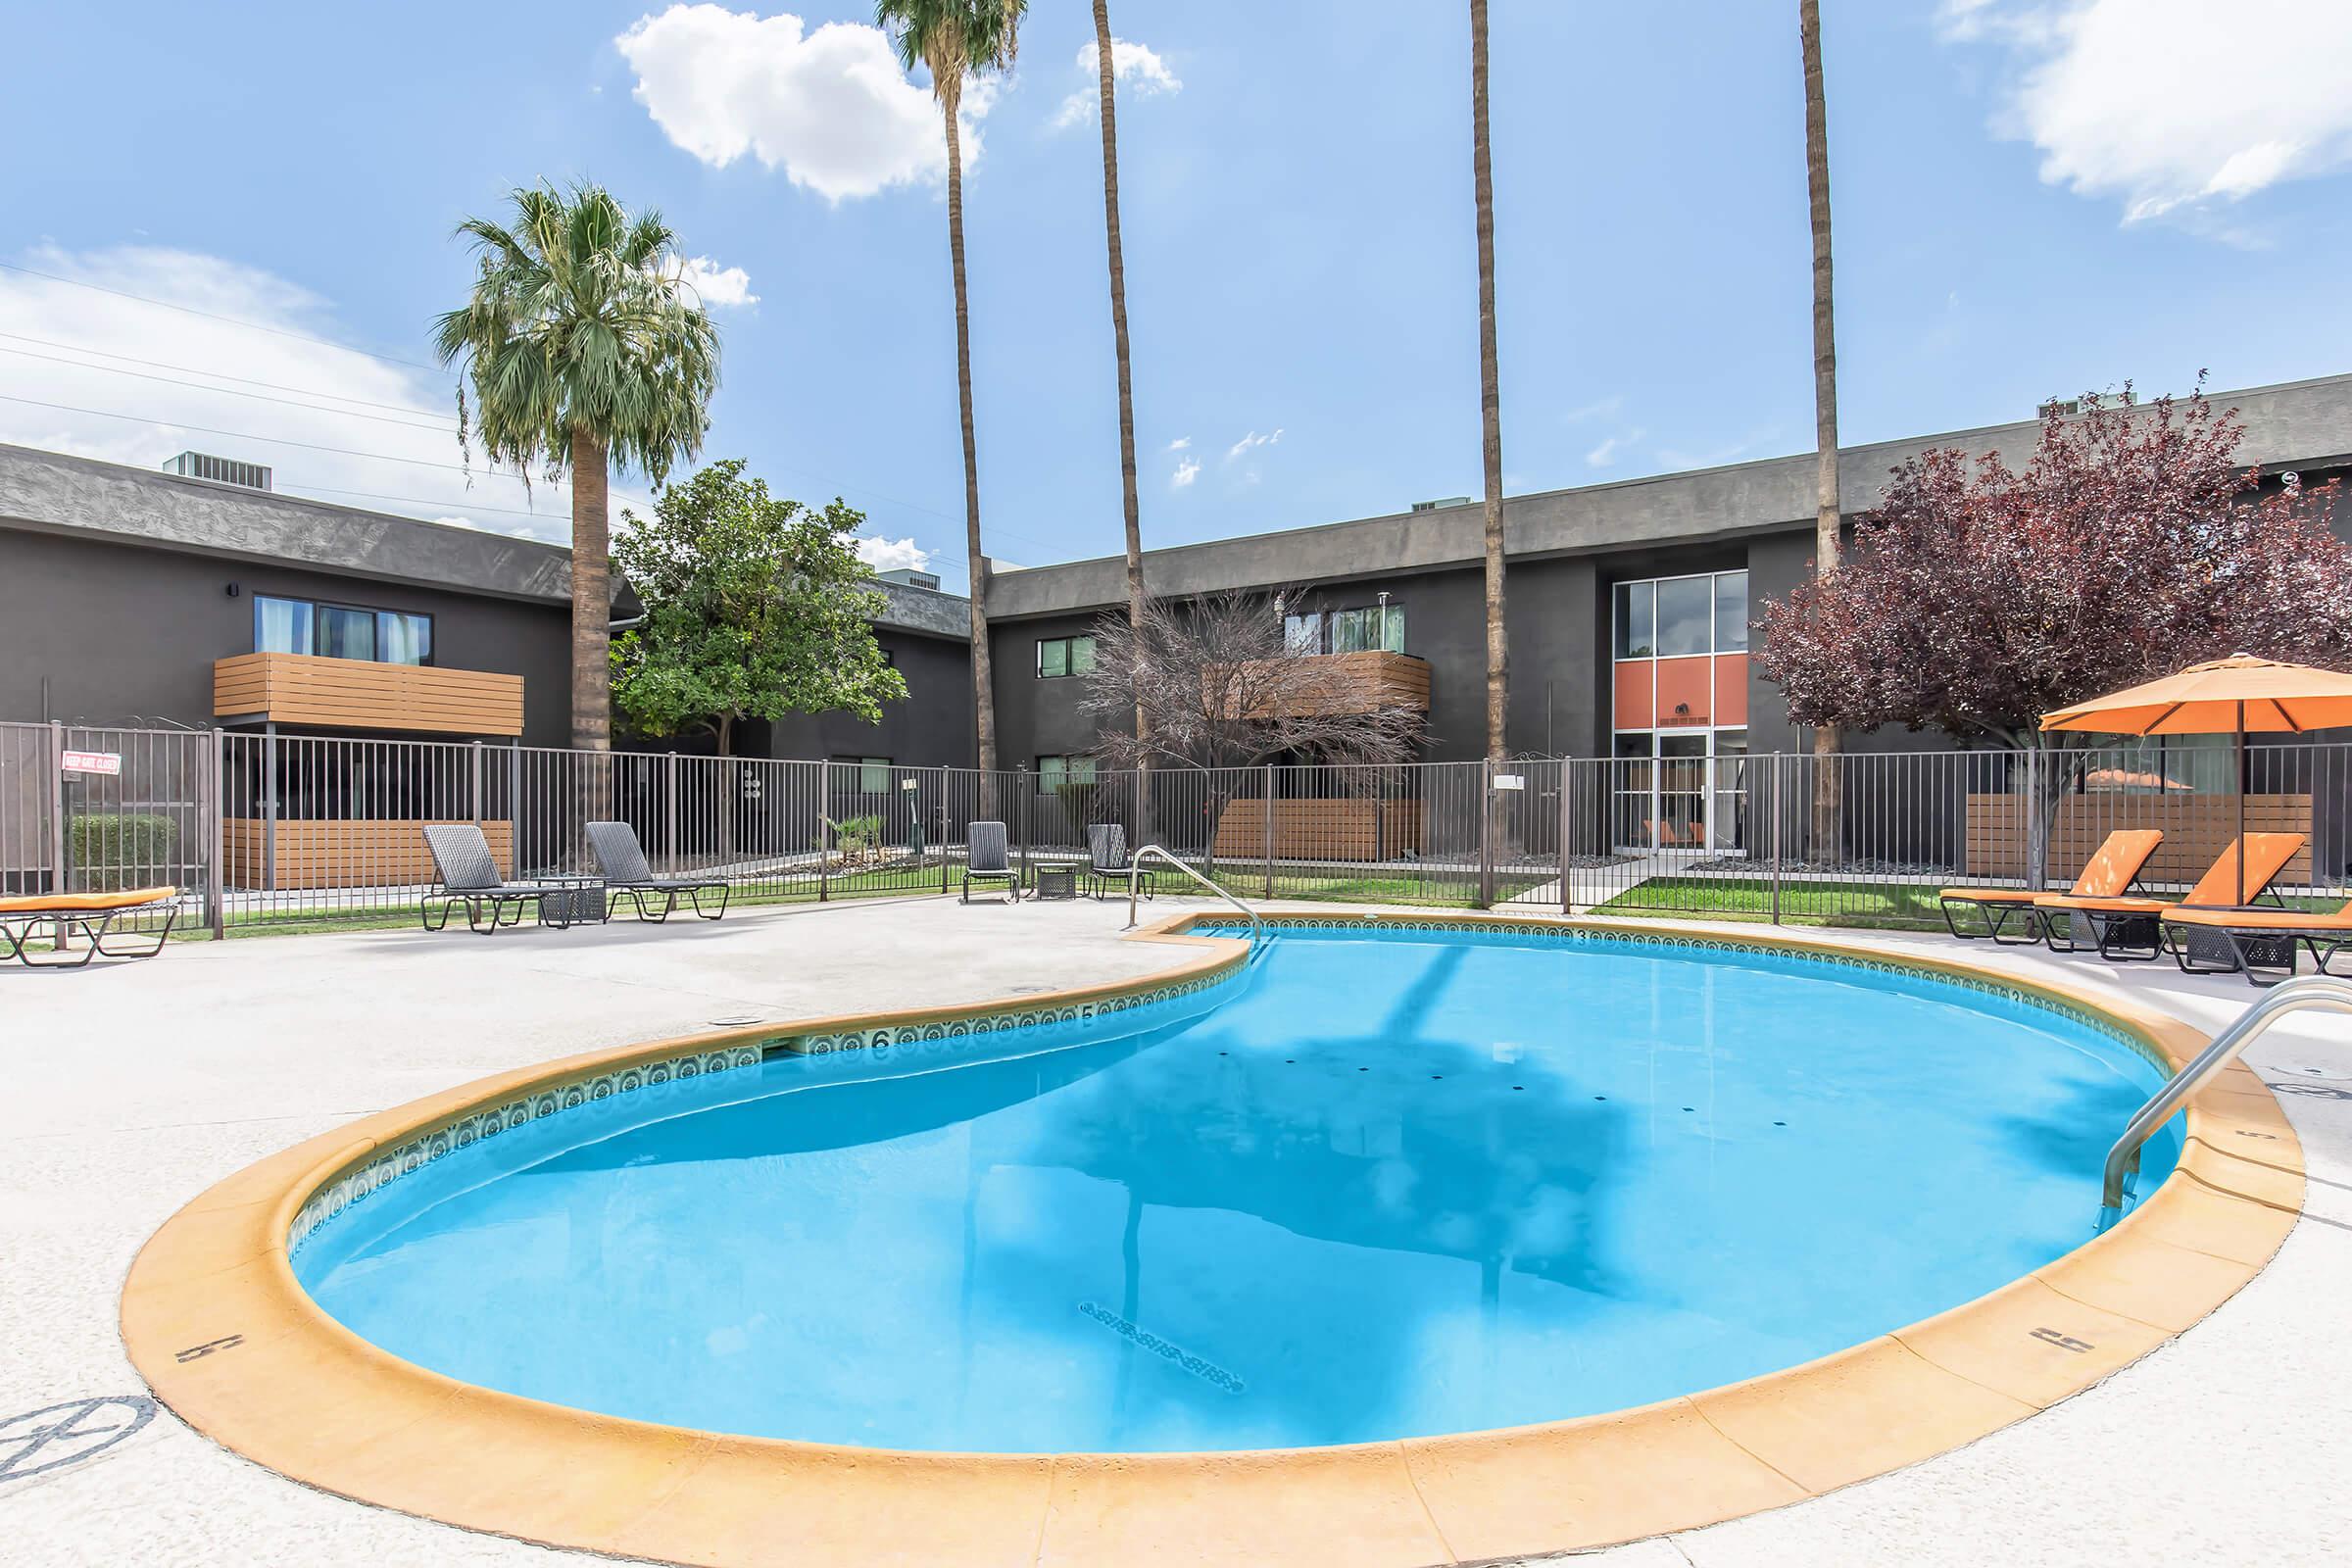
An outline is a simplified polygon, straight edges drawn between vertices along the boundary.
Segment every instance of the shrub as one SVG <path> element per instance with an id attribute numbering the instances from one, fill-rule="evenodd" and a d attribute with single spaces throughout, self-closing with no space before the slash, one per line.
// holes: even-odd
<path id="1" fill-rule="evenodd" d="M 880 844 L 883 830 L 883 819 L 880 815 L 869 814 L 848 818 L 836 824 L 837 846 L 843 854 L 857 853 L 874 849 Z"/>
<path id="2" fill-rule="evenodd" d="M 74 815 L 68 821 L 69 859 L 75 871 L 75 884 L 90 891 L 115 891 L 151 882 L 157 872 L 172 865 L 175 858 L 177 823 L 172 817 L 161 813 L 112 812 Z"/>

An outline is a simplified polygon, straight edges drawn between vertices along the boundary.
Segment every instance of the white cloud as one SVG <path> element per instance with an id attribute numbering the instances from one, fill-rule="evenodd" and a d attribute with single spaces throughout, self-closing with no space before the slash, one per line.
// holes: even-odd
<path id="1" fill-rule="evenodd" d="M 696 3 L 642 17 L 614 41 L 637 77 L 634 95 L 676 146 L 719 169 L 747 155 L 833 202 L 944 176 L 946 152 L 942 119 L 930 89 L 909 80 L 882 30 L 861 23 L 826 23 L 808 31 L 799 16 L 732 12 L 719 5 Z M 995 100 L 994 86 L 984 78 L 967 83 L 961 102 L 962 157 L 968 170 L 982 156 L 978 125 Z"/>
<path id="2" fill-rule="evenodd" d="M 1199 476 L 1201 466 L 1199 461 L 1188 457 L 1179 460 L 1170 478 L 1170 488 L 1181 489 L 1191 486 Z"/>
<path id="3" fill-rule="evenodd" d="M 705 307 L 718 308 L 757 305 L 760 297 L 751 291 L 748 273 L 740 267 L 721 268 L 710 257 L 694 257 L 683 263 L 678 281 L 694 292 Z"/>
<path id="4" fill-rule="evenodd" d="M 2040 149 L 2042 178 L 2085 196 L 2119 199 L 2128 222 L 2233 202 L 2279 181 L 2324 174 L 2352 165 L 2352 34 L 2341 0 L 1947 0 L 1939 21 L 1946 41 L 1997 44 L 2014 67 L 1995 128 Z"/>
<path id="5" fill-rule="evenodd" d="M 421 368 L 430 355 L 418 347 L 412 368 L 312 338 L 351 339 L 329 301 L 269 271 L 207 254 L 147 245 L 73 252 L 42 245 L 12 258 L 37 270 L 97 287 L 0 270 L 0 390 L 21 401 L 0 400 L 0 440 L 150 468 L 187 449 L 270 466 L 277 490 L 342 504 L 559 542 L 569 538 L 568 490 L 488 467 L 476 447 L 469 485 L 456 438 L 454 374 Z M 614 505 L 647 506 L 629 484 L 614 483 Z"/>
<path id="6" fill-rule="evenodd" d="M 1562 417 L 1565 423 L 1578 423 L 1614 415 L 1621 410 L 1623 402 L 1622 394 L 1613 394 L 1568 411 Z"/>
<path id="7" fill-rule="evenodd" d="M 1585 460 L 1590 466 L 1602 467 L 1612 466 L 1622 450 L 1641 440 L 1646 431 L 1637 428 L 1632 430 L 1612 434 L 1602 440 L 1586 454 Z"/>
<path id="8" fill-rule="evenodd" d="M 1261 435 L 1252 429 L 1231 447 L 1226 454 L 1227 461 L 1234 460 L 1254 449 L 1278 443 L 1284 434 L 1283 429 L 1278 427 L 1269 434 Z"/>
<path id="9" fill-rule="evenodd" d="M 878 537 L 858 537 L 855 542 L 856 552 L 871 570 L 878 572 L 895 569 L 928 570 L 933 553 L 921 548 L 911 536 L 894 540 Z"/>
<path id="10" fill-rule="evenodd" d="M 1166 450 L 1170 452 L 1177 452 L 1189 449 L 1192 444 L 1192 439 L 1188 434 L 1172 439 L 1167 445 Z"/>
<path id="11" fill-rule="evenodd" d="M 1126 98 L 1133 100 L 1180 92 L 1182 83 L 1156 52 L 1142 44 L 1114 37 L 1112 41 L 1113 79 L 1127 87 Z M 1074 68 L 1083 75 L 1086 85 L 1067 94 L 1050 126 L 1056 130 L 1094 122 L 1100 101 L 1100 58 L 1097 43 L 1091 37 L 1078 49 Z"/>

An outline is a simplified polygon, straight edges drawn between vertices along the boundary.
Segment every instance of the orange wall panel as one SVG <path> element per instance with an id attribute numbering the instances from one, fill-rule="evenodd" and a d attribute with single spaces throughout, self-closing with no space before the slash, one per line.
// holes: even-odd
<path id="1" fill-rule="evenodd" d="M 1744 654 L 1718 655 L 1715 662 L 1716 714 L 1714 723 L 1723 727 L 1742 727 L 1748 722 L 1748 656 Z"/>
<path id="2" fill-rule="evenodd" d="M 1707 656 L 1657 660 L 1657 726 L 1661 728 L 1702 726 L 1712 723 L 1711 661 Z"/>
<path id="3" fill-rule="evenodd" d="M 1647 661 L 1633 661 L 1615 663 L 1614 727 L 1621 729 L 1643 729 L 1651 726 L 1651 663 Z"/>

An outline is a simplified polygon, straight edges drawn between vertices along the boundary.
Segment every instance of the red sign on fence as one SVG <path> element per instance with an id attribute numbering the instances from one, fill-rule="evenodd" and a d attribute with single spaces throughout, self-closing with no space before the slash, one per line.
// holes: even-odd
<path id="1" fill-rule="evenodd" d="M 62 769 L 67 772 L 119 776 L 122 769 L 122 754 L 86 751 L 67 750 L 62 755 Z"/>

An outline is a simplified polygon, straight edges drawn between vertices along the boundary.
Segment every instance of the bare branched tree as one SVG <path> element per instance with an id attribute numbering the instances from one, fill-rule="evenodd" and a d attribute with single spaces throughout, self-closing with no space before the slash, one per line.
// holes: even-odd
<path id="1" fill-rule="evenodd" d="M 1371 765 L 1410 762 L 1430 736 L 1423 711 L 1387 701 L 1377 686 L 1358 687 L 1350 665 L 1290 646 L 1284 624 L 1305 597 L 1299 589 L 1272 591 L 1229 590 L 1180 602 L 1148 598 L 1139 620 L 1107 614 L 1095 627 L 1095 663 L 1082 688 L 1079 709 L 1101 725 L 1096 754 L 1111 767 L 1237 768 L 1276 760 Z M 1142 718 L 1142 738 L 1128 728 Z"/>

